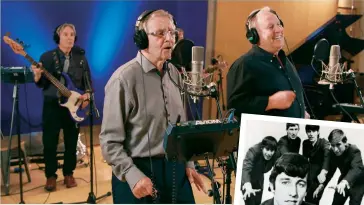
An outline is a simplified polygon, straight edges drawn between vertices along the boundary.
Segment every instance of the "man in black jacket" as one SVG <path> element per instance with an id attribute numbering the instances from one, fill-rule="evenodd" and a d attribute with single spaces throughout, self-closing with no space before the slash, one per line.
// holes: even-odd
<path id="1" fill-rule="evenodd" d="M 329 169 L 330 143 L 325 139 L 319 137 L 320 135 L 319 131 L 321 126 L 317 125 L 306 125 L 305 129 L 308 137 L 309 138 L 303 141 L 303 155 L 309 159 L 310 165 L 310 170 L 308 176 L 308 187 L 307 194 L 305 198 L 305 201 L 318 205 L 322 196 L 325 187 L 323 183 L 326 181 L 326 175 Z"/>
<path id="2" fill-rule="evenodd" d="M 358 147 L 347 142 L 347 138 L 344 132 L 340 129 L 334 129 L 329 135 L 328 139 L 331 145 L 330 162 L 330 169 L 327 175 L 327 181 L 324 183 L 326 184 L 330 181 L 337 168 L 340 170 L 341 175 L 339 176 L 338 183 L 336 187 L 332 205 L 344 205 L 347 199 L 350 198 L 349 205 L 360 205 L 364 194 L 364 167 L 362 159 L 361 152 Z M 362 134 L 358 133 L 358 136 L 362 137 Z"/>
<path id="3" fill-rule="evenodd" d="M 243 197 L 246 205 L 259 205 L 261 202 L 263 189 L 264 179 L 264 173 L 268 172 L 272 167 L 277 159 L 279 154 L 277 152 L 277 140 L 273 137 L 267 136 L 259 143 L 250 148 L 247 152 L 243 162 L 242 180 L 241 187 L 242 185 Z"/>
<path id="4" fill-rule="evenodd" d="M 47 179 L 45 189 L 51 191 L 56 189 L 57 170 L 58 164 L 56 156 L 60 130 L 63 128 L 65 149 L 64 154 L 64 162 L 63 166 L 64 184 L 69 188 L 78 186 L 73 176 L 73 172 L 76 167 L 76 162 L 77 158 L 76 151 L 79 131 L 78 120 L 75 113 L 71 113 L 69 108 L 73 106 L 78 99 L 77 105 L 80 105 L 79 109 L 84 108 L 88 105 L 89 97 L 89 92 L 79 96 L 61 87 L 64 85 L 70 87 L 73 83 L 74 88 L 83 91 L 87 89 L 92 89 L 86 85 L 85 73 L 89 73 L 88 78 L 91 82 L 90 70 L 83 50 L 74 46 L 76 38 L 76 30 L 73 24 L 66 23 L 59 26 L 55 29 L 53 39 L 58 44 L 57 48 L 46 52 L 41 55 L 40 63 L 47 72 L 45 72 L 37 66 L 32 66 L 35 84 L 42 89 L 44 98 L 42 119 L 43 125 L 43 133 L 42 140 L 44 148 L 43 152 L 45 163 L 45 174 Z M 69 97 L 66 101 L 71 102 L 67 104 L 68 108 L 61 106 L 59 101 L 61 96 Z M 64 78 L 61 73 L 67 73 L 70 79 Z M 55 77 L 50 81 L 49 74 Z"/>
<path id="5" fill-rule="evenodd" d="M 283 153 L 290 152 L 299 153 L 300 148 L 301 144 L 301 139 L 298 135 L 299 129 L 299 124 L 295 123 L 286 123 L 286 127 L 287 135 L 284 136 L 279 139 L 278 144 L 278 149 L 280 153 L 281 154 L 285 154 Z"/>
<path id="6" fill-rule="evenodd" d="M 227 105 L 229 109 L 236 108 L 235 114 L 239 119 L 243 113 L 302 118 L 309 118 L 308 114 L 305 110 L 305 104 L 303 94 L 303 88 L 301 82 L 293 64 L 290 62 L 282 49 L 284 45 L 284 34 L 283 23 L 275 12 L 267 7 L 254 11 L 248 17 L 246 25 L 247 32 L 246 36 L 253 45 L 249 52 L 243 55 L 233 63 L 227 75 Z"/>

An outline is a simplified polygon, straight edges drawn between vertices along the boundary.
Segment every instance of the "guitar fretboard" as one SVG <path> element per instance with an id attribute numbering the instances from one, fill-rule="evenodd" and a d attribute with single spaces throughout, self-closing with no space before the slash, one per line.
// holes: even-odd
<path id="1" fill-rule="evenodd" d="M 32 63 L 32 65 L 38 66 L 42 69 L 44 74 L 48 80 L 50 80 L 53 85 L 59 90 L 62 95 L 66 97 L 70 97 L 71 96 L 71 92 L 62 84 L 51 74 L 45 69 L 44 68 L 44 67 L 39 65 L 34 59 L 27 54 L 26 53 L 25 58 L 28 60 Z"/>

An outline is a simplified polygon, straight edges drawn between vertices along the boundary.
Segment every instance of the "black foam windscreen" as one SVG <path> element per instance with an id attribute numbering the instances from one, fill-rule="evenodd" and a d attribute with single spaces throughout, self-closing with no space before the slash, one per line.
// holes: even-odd
<path id="1" fill-rule="evenodd" d="M 328 41 L 324 38 L 322 39 L 320 39 L 315 45 L 313 53 L 315 60 L 324 61 L 326 61 L 328 59 L 330 50 L 330 45 Z"/>
<path id="2" fill-rule="evenodd" d="M 195 46 L 194 42 L 190 40 L 186 39 L 182 39 L 176 43 L 173 49 L 170 62 L 175 66 L 177 67 L 177 69 L 181 71 L 181 67 L 184 67 L 187 72 L 191 71 L 192 53 L 192 47 Z"/>

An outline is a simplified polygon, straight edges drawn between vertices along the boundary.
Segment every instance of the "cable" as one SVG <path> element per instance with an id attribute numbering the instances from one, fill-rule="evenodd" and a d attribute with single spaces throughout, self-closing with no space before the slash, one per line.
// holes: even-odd
<path id="1" fill-rule="evenodd" d="M 156 183 L 155 183 L 153 167 L 152 161 L 151 150 L 150 141 L 149 128 L 147 132 L 148 141 L 149 157 L 151 172 L 151 179 L 153 186 L 153 203 L 156 204 L 158 199 L 158 195 L 159 195 L 156 189 Z M 145 123 L 147 123 L 147 119 L 148 113 L 146 103 L 146 97 L 144 76 L 142 63 L 143 61 L 142 57 L 143 55 L 139 49 L 140 54 L 141 68 L 141 72 L 143 84 L 144 105 L 145 117 Z"/>
<path id="2" fill-rule="evenodd" d="M 330 93 L 334 100 L 343 112 L 353 121 L 360 123 L 359 121 L 353 119 L 351 115 L 344 109 L 338 101 L 333 93 L 332 89 L 329 89 Z"/>

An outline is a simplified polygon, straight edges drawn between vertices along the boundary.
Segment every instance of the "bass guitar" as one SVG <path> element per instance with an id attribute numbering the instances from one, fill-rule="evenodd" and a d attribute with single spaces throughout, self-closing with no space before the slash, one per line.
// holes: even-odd
<path id="1" fill-rule="evenodd" d="M 83 122 L 86 118 L 86 107 L 83 109 L 80 107 L 84 101 L 79 98 L 84 92 L 76 88 L 67 73 L 62 72 L 61 74 L 65 81 L 65 85 L 64 85 L 45 69 L 42 65 L 37 62 L 30 56 L 24 51 L 24 47 L 20 44 L 9 37 L 9 34 L 6 34 L 3 38 L 4 42 L 10 46 L 13 51 L 17 54 L 24 56 L 31 64 L 36 66 L 42 70 L 45 77 L 55 86 L 62 96 L 61 95 L 60 101 L 60 105 L 68 109 L 73 120 L 78 123 Z"/>

